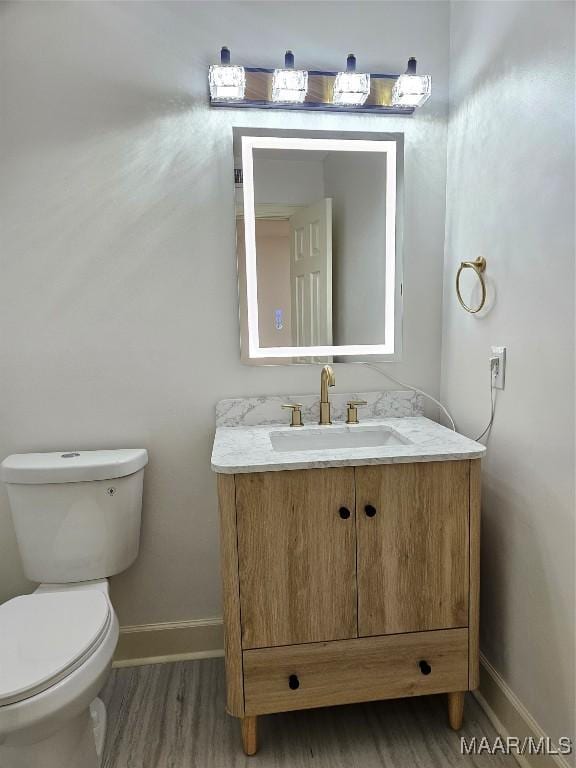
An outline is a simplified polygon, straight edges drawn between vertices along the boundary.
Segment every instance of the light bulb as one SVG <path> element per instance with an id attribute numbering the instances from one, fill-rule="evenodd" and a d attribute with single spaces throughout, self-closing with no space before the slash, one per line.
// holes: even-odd
<path id="1" fill-rule="evenodd" d="M 394 84 L 392 92 L 392 105 L 404 107 L 419 107 L 427 101 L 431 94 L 431 76 L 427 75 L 416 75 L 416 59 L 412 58 L 409 60 L 406 73 L 399 76 Z"/>
<path id="2" fill-rule="evenodd" d="M 356 73 L 356 59 L 353 54 L 349 54 L 347 61 L 347 71 L 338 73 L 335 80 L 333 88 L 333 96 L 332 103 L 339 105 L 350 105 L 359 106 L 364 104 L 370 92 L 370 75 L 366 73 Z"/>
<path id="3" fill-rule="evenodd" d="M 274 102 L 295 103 L 300 103 L 304 102 L 307 92 L 308 82 L 308 72 L 303 70 L 294 70 L 294 54 L 290 51 L 286 51 L 285 58 L 285 69 L 274 69 L 272 89 L 272 99 Z"/>
<path id="4" fill-rule="evenodd" d="M 213 101 L 235 101 L 244 99 L 246 80 L 244 67 L 230 64 L 230 50 L 224 46 L 221 50 L 221 63 L 218 65 L 211 65 L 209 68 L 209 78 L 210 95 Z"/>

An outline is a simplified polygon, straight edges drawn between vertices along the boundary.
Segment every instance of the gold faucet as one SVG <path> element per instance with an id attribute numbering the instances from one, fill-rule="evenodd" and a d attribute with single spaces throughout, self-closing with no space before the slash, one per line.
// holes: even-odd
<path id="1" fill-rule="evenodd" d="M 322 368 L 321 375 L 320 417 L 319 424 L 322 425 L 331 425 L 330 408 L 330 403 L 329 399 L 328 388 L 335 385 L 335 375 L 331 366 L 327 365 Z"/>

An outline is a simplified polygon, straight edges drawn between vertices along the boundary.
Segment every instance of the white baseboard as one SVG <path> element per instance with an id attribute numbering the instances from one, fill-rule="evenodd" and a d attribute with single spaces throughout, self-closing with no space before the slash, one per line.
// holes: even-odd
<path id="1" fill-rule="evenodd" d="M 113 663 L 113 667 L 126 667 L 223 656 L 223 626 L 221 618 L 206 619 L 120 627 L 120 636 Z"/>
<path id="2" fill-rule="evenodd" d="M 512 736 L 522 739 L 531 737 L 537 741 L 541 738 L 545 739 L 547 735 L 517 697 L 504 680 L 486 658 L 481 653 L 480 662 L 480 688 L 473 693 L 478 702 L 489 718 L 498 734 L 504 738 Z M 520 755 L 515 757 L 521 768 L 573 768 L 563 755 Z"/>

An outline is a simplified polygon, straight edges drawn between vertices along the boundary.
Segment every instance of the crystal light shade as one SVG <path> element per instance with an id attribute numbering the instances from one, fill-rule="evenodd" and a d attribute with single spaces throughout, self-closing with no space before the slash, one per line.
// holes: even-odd
<path id="1" fill-rule="evenodd" d="M 336 77 L 333 89 L 333 103 L 339 105 L 354 105 L 358 106 L 364 104 L 370 92 L 370 75 L 365 73 L 347 72 L 339 72 Z"/>
<path id="2" fill-rule="evenodd" d="M 431 94 L 431 77 L 427 75 L 404 74 L 399 76 L 394 85 L 392 92 L 392 106 L 418 107 L 427 101 Z"/>
<path id="3" fill-rule="evenodd" d="M 272 101 L 276 102 L 293 103 L 300 103 L 304 102 L 307 92 L 308 82 L 308 71 L 289 69 L 275 69 L 273 74 L 272 95 Z"/>
<path id="4" fill-rule="evenodd" d="M 210 65 L 209 72 L 209 79 L 210 95 L 212 100 L 221 101 L 234 101 L 244 99 L 246 80 L 244 67 L 233 65 L 221 65 Z"/>

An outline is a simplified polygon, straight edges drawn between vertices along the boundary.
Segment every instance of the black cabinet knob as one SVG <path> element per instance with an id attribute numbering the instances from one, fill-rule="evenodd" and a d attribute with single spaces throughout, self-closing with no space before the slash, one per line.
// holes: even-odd
<path id="1" fill-rule="evenodd" d="M 364 509 L 366 516 L 370 517 L 374 517 L 375 516 L 377 511 L 375 507 L 373 505 L 367 504 L 369 505 L 365 505 Z"/>
<path id="2" fill-rule="evenodd" d="M 423 675 L 427 675 L 431 673 L 431 667 L 429 664 L 426 660 L 420 660 L 418 663 L 420 670 Z"/>
<path id="3" fill-rule="evenodd" d="M 349 509 L 345 507 L 341 507 L 339 510 L 339 514 L 342 519 L 347 519 L 349 518 L 351 513 Z"/>
<path id="4" fill-rule="evenodd" d="M 290 690 L 296 690 L 299 688 L 300 684 L 299 680 L 297 675 L 293 674 L 289 676 L 289 678 L 288 682 Z"/>

